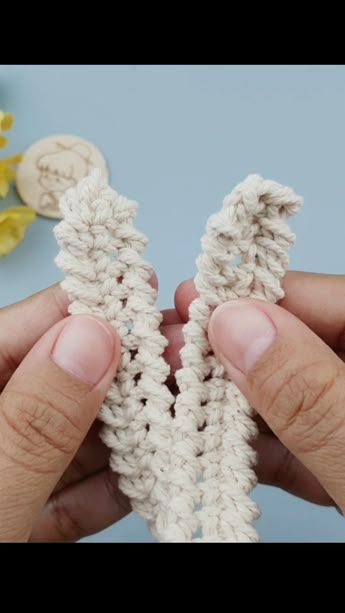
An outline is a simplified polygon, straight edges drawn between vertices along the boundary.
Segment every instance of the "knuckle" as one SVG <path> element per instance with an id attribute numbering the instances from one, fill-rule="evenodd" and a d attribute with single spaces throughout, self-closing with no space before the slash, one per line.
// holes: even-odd
<path id="1" fill-rule="evenodd" d="M 6 449 L 11 449 L 13 456 L 18 458 L 17 452 L 20 452 L 20 459 L 33 469 L 39 466 L 43 472 L 49 472 L 51 468 L 50 462 L 63 455 L 69 455 L 74 452 L 81 438 L 80 427 L 70 419 L 69 414 L 74 414 L 71 410 L 71 398 L 67 399 L 61 391 L 48 389 L 43 382 L 38 392 L 32 392 L 16 389 L 9 389 L 3 394 L 1 415 L 2 427 L 4 434 L 3 440 L 7 441 Z M 42 459 L 47 460 L 46 464 L 42 463 Z"/>
<path id="2" fill-rule="evenodd" d="M 278 359 L 273 370 L 271 365 L 266 367 L 268 374 L 262 373 L 256 386 L 256 390 L 259 394 L 263 416 L 276 433 L 287 445 L 293 444 L 295 451 L 310 451 L 323 446 L 336 437 L 338 432 L 342 431 L 345 422 L 344 411 L 340 409 L 345 401 L 345 395 L 343 386 L 338 384 L 344 375 L 340 373 L 339 368 L 332 361 L 325 359 L 312 361 L 308 363 L 292 365 L 289 359 Z"/>
<path id="3" fill-rule="evenodd" d="M 57 493 L 50 499 L 48 503 L 54 529 L 54 533 L 56 536 L 56 540 L 65 542 L 72 541 L 76 541 L 83 537 L 85 532 L 82 525 L 73 511 L 67 503 L 65 502 L 63 494 Z"/>

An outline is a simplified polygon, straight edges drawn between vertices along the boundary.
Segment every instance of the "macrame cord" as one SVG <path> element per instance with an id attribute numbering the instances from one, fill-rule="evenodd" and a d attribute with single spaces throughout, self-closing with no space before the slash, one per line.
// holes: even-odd
<path id="1" fill-rule="evenodd" d="M 256 483 L 254 468 L 255 454 L 250 444 L 257 431 L 248 402 L 226 375 L 213 354 L 206 335 L 210 316 L 215 307 L 230 299 L 249 297 L 275 302 L 284 296 L 280 283 L 288 266 L 288 250 L 295 240 L 286 219 L 297 212 L 303 201 L 291 189 L 251 174 L 224 199 L 222 209 L 208 220 L 201 253 L 197 260 L 198 272 L 194 281 L 199 295 L 190 306 L 188 323 L 183 328 L 185 344 L 181 352 L 182 368 L 175 374 L 178 391 L 176 401 L 166 383 L 170 368 L 162 357 L 167 341 L 160 332 L 161 315 L 155 305 L 157 291 L 149 284 L 153 268 L 141 257 L 148 239 L 133 226 L 138 204 L 121 196 L 108 186 L 97 169 L 74 188 L 67 190 L 59 203 L 64 218 L 55 228 L 55 235 L 61 249 L 55 261 L 66 275 L 62 285 L 70 298 L 70 314 L 93 314 L 104 318 L 114 326 L 120 336 L 122 345 L 121 361 L 116 378 L 98 415 L 104 424 L 101 437 L 110 450 L 110 466 L 119 476 L 120 489 L 131 499 L 132 508 L 148 521 L 153 534 L 162 542 L 251 542 L 259 540 L 253 523 L 260 513 L 249 495 Z"/>

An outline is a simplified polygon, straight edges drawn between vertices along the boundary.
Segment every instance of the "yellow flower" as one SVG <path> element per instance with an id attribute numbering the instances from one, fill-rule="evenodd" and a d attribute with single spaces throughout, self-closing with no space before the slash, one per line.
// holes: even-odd
<path id="1" fill-rule="evenodd" d="M 4 112 L 0 110 L 0 131 L 5 131 L 10 130 L 13 126 L 14 122 L 14 118 L 13 114 Z M 8 143 L 8 141 L 6 137 L 1 134 L 0 135 L 0 149 L 5 147 Z"/>
<path id="2" fill-rule="evenodd" d="M 37 214 L 32 209 L 23 206 L 21 207 L 17 207 L 9 208 L 3 211 L 0 211 L 0 256 L 10 253 L 23 239 L 28 225 L 30 225 L 34 220 Z"/>
<path id="3" fill-rule="evenodd" d="M 22 159 L 22 154 L 16 154 L 0 160 L 0 197 L 4 197 L 8 194 L 10 184 L 15 178 L 15 169 L 12 167 L 19 164 Z"/>
<path id="4" fill-rule="evenodd" d="M 0 129 L 1 131 L 5 131 L 10 130 L 13 126 L 14 122 L 14 118 L 13 114 L 4 112 L 0 110 Z"/>
<path id="5" fill-rule="evenodd" d="M 0 212 L 0 257 L 9 253 L 23 240 L 27 227 L 34 221 L 36 214 L 33 210 L 27 207 L 13 207 Z M 22 154 L 15 154 L 0 160 L 0 197 L 5 197 L 8 193 L 10 185 L 14 180 L 16 175 L 15 167 L 22 161 Z M 0 109 L 0 132 L 10 130 L 14 122 L 14 116 L 10 113 L 6 113 Z M 6 147 L 8 140 L 0 133 L 0 149 Z"/>

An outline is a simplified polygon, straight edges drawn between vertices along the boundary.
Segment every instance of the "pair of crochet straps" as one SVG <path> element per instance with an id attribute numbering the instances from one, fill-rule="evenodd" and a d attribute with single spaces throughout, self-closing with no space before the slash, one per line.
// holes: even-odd
<path id="1" fill-rule="evenodd" d="M 178 393 L 175 398 L 166 383 L 170 368 L 162 356 L 167 343 L 160 331 L 161 315 L 156 306 L 156 291 L 149 283 L 153 268 L 141 257 L 148 239 L 133 226 L 138 204 L 114 192 L 97 169 L 64 194 L 59 205 L 64 217 L 54 230 L 60 249 L 56 262 L 66 275 L 62 284 L 70 299 L 70 314 L 93 314 L 103 317 L 116 328 L 123 344 L 120 368 L 98 416 L 104 423 L 101 438 L 110 449 L 110 467 L 119 474 L 119 485 L 131 501 L 132 508 L 147 520 L 154 536 L 161 542 L 249 542 L 259 540 L 253 523 L 260 513 L 249 495 L 256 483 L 255 454 L 250 444 L 257 432 L 250 405 L 226 374 L 212 352 L 207 335 L 209 318 L 215 308 L 229 299 L 251 297 L 273 302 L 282 298 L 281 280 L 288 266 L 288 251 L 294 240 L 286 220 L 298 210 L 303 201 L 291 189 L 256 175 L 250 175 L 225 198 L 221 210 L 209 218 L 201 243 L 202 251 L 197 260 L 195 283 L 199 296 L 190 305 L 188 322 L 183 329 L 185 344 L 181 351 L 181 368 L 176 374 Z"/>

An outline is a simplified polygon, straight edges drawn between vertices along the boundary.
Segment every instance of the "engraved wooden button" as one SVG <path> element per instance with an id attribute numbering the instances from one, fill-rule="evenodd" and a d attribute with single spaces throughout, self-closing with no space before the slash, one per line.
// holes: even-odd
<path id="1" fill-rule="evenodd" d="M 58 219 L 62 217 L 59 207 L 59 199 L 65 190 L 77 184 L 77 182 L 89 174 L 93 167 L 99 168 L 108 180 L 108 174 L 106 162 L 102 154 L 92 143 L 77 136 L 69 135 L 54 135 L 38 141 L 29 148 L 24 155 L 23 160 L 17 170 L 16 186 L 21 199 L 38 213 L 43 216 Z"/>

